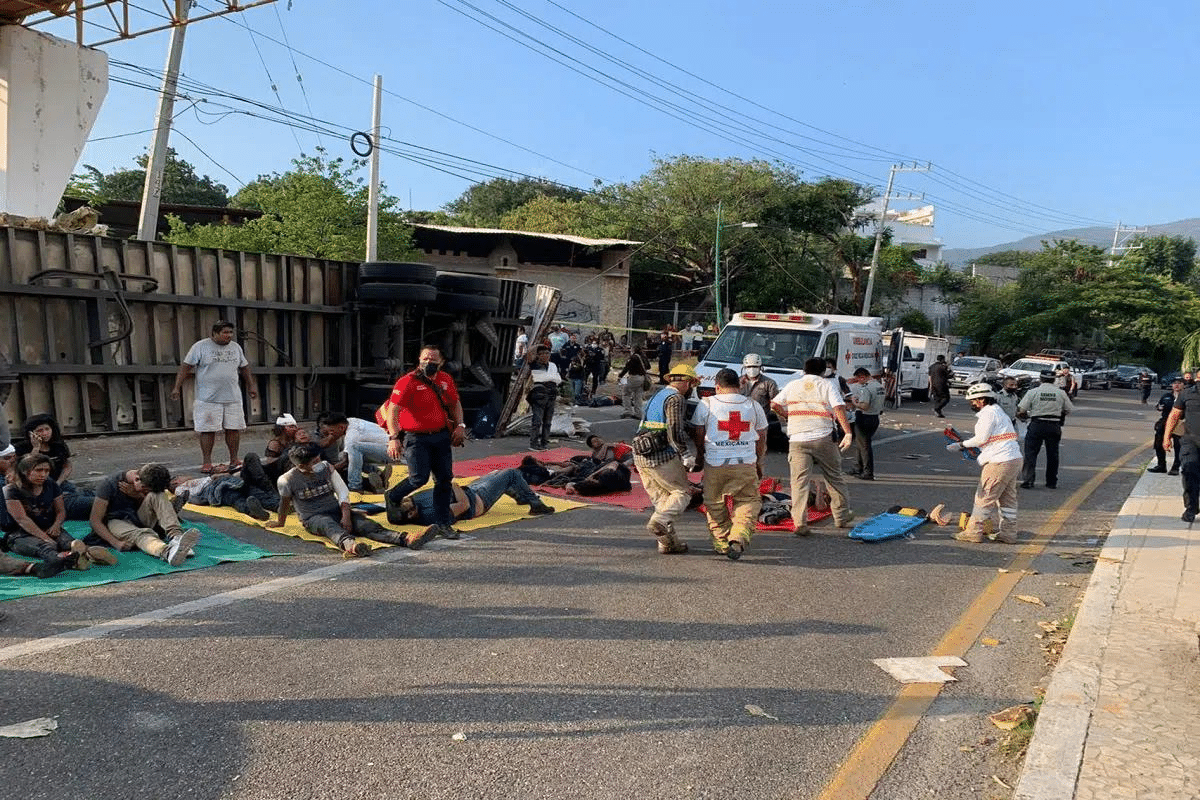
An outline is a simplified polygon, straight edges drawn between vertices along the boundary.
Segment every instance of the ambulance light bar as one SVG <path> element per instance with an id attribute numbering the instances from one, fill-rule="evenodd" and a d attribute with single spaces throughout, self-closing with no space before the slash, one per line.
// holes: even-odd
<path id="1" fill-rule="evenodd" d="M 798 314 L 782 314 L 774 313 L 744 312 L 740 316 L 748 320 L 775 321 L 809 324 L 815 322 L 814 318 L 810 315 Z"/>

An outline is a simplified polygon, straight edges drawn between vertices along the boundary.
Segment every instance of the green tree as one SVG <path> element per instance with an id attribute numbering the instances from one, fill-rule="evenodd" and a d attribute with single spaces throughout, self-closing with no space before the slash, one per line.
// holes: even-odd
<path id="1" fill-rule="evenodd" d="M 975 259 L 973 263 L 1005 267 L 1025 267 L 1033 254 L 1025 251 L 1009 250 L 984 254 Z"/>
<path id="2" fill-rule="evenodd" d="M 179 157 L 174 149 L 168 148 L 164 168 L 161 201 L 168 204 L 224 207 L 229 205 L 228 188 L 206 175 L 199 175 L 191 164 Z M 81 197 L 92 202 L 111 200 L 138 202 L 142 199 L 148 155 L 143 154 L 135 158 L 139 169 L 122 169 L 104 173 L 90 165 L 84 165 L 84 171 L 73 176 L 66 192 L 68 196 Z"/>
<path id="3" fill-rule="evenodd" d="M 505 213 L 498 222 L 498 227 L 502 229 L 557 234 L 566 234 L 596 238 L 619 238 L 621 234 L 619 227 L 611 221 L 604 205 L 590 198 L 575 200 L 543 195 L 537 195 L 522 205 Z"/>
<path id="4" fill-rule="evenodd" d="M 903 328 L 906 332 L 910 333 L 930 335 L 934 333 L 934 327 L 932 321 L 921 311 L 917 309 L 911 309 L 902 315 L 896 323 L 897 327 Z"/>
<path id="5" fill-rule="evenodd" d="M 587 195 L 584 191 L 542 180 L 531 178 L 513 179 L 497 178 L 486 182 L 473 185 L 457 198 L 444 206 L 445 210 L 450 213 L 455 224 L 483 228 L 499 228 L 503 217 L 539 196 L 576 201 L 581 200 Z"/>
<path id="6" fill-rule="evenodd" d="M 1139 272 L 1166 276 L 1177 282 L 1183 282 L 1192 276 L 1196 266 L 1197 250 L 1196 242 L 1192 239 L 1180 236 L 1139 237 L 1134 238 L 1129 244 L 1137 249 L 1129 249 L 1122 258 L 1122 263 Z"/>
<path id="7" fill-rule="evenodd" d="M 303 155 L 293 161 L 294 170 L 261 176 L 241 190 L 233 199 L 234 205 L 263 211 L 263 217 L 239 226 L 213 225 L 186 225 L 177 218 L 171 217 L 171 232 L 165 239 L 173 244 L 289 254 L 325 259 L 354 261 L 364 259 L 369 191 L 364 179 L 355 176 L 366 164 L 359 160 L 329 159 L 322 149 L 314 155 Z M 396 198 L 382 194 L 379 203 L 378 249 L 380 258 L 386 260 L 401 259 L 411 254 L 411 229 L 405 223 Z"/>

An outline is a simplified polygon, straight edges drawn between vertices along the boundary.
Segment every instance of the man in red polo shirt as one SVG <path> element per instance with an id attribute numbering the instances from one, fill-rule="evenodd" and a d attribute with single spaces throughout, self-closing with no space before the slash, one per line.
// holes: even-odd
<path id="1" fill-rule="evenodd" d="M 427 345 L 422 348 L 416 369 L 400 377 L 395 384 L 382 423 L 389 433 L 388 456 L 398 460 L 402 449 L 409 472 L 408 477 L 385 493 L 387 517 L 392 524 L 405 524 L 406 520 L 400 509 L 400 500 L 428 483 L 431 471 L 435 482 L 433 493 L 435 518 L 439 533 L 448 539 L 459 537 L 452 527 L 453 517 L 450 508 L 453 498 L 453 465 L 452 446 L 464 446 L 465 428 L 462 409 L 454 379 L 441 369 L 443 360 L 438 346 Z"/>

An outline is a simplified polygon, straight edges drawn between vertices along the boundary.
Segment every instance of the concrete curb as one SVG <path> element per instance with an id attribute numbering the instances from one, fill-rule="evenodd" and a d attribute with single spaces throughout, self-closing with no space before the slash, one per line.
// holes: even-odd
<path id="1" fill-rule="evenodd" d="M 1078 776 L 1098 695 L 1102 661 L 1109 637 L 1126 554 L 1138 515 L 1132 504 L 1149 496 L 1153 476 L 1143 473 L 1119 513 L 1100 553 L 1065 648 L 1047 689 L 1022 770 L 1012 800 L 1072 800 Z"/>

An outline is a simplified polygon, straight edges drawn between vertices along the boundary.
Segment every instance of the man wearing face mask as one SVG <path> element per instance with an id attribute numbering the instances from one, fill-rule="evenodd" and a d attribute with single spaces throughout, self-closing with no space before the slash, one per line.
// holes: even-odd
<path id="1" fill-rule="evenodd" d="M 989 537 L 1000 543 L 1014 544 L 1018 541 L 1015 528 L 1018 506 L 1017 485 L 1024 462 L 1015 430 L 1005 414 L 997 404 L 997 396 L 987 383 L 978 383 L 969 388 L 965 396 L 977 417 L 973 437 L 947 445 L 947 451 L 958 452 L 970 447 L 979 447 L 981 452 L 977 459 L 982 468 L 971 515 L 966 528 L 953 537 L 959 541 L 979 543 Z"/>
<path id="2" fill-rule="evenodd" d="M 458 533 L 452 528 L 453 518 L 450 508 L 452 502 L 453 460 L 451 447 L 464 446 L 466 425 L 463 421 L 463 411 L 454 380 L 441 369 L 443 362 L 439 347 L 427 344 L 421 350 L 417 367 L 397 380 L 387 405 L 383 422 L 389 434 L 388 457 L 395 460 L 403 454 L 409 470 L 407 478 L 385 493 L 387 517 L 392 524 L 404 524 L 405 520 L 398 507 L 401 499 L 428 483 L 431 472 L 434 478 L 434 498 L 437 532 L 446 538 L 458 538 Z"/>
<path id="3" fill-rule="evenodd" d="M 742 374 L 739 384 L 740 394 L 753 400 L 763 407 L 764 413 L 769 414 L 771 398 L 778 394 L 778 385 L 774 380 L 762 374 L 762 361 L 761 356 L 755 353 L 747 353 L 743 359 L 742 366 Z"/>
<path id="4" fill-rule="evenodd" d="M 996 403 L 1007 416 L 1017 432 L 1019 441 L 1024 440 L 1024 423 L 1018 420 L 1018 405 L 1020 398 L 1018 391 L 1018 384 L 1016 378 L 1006 377 L 998 394 Z"/>

